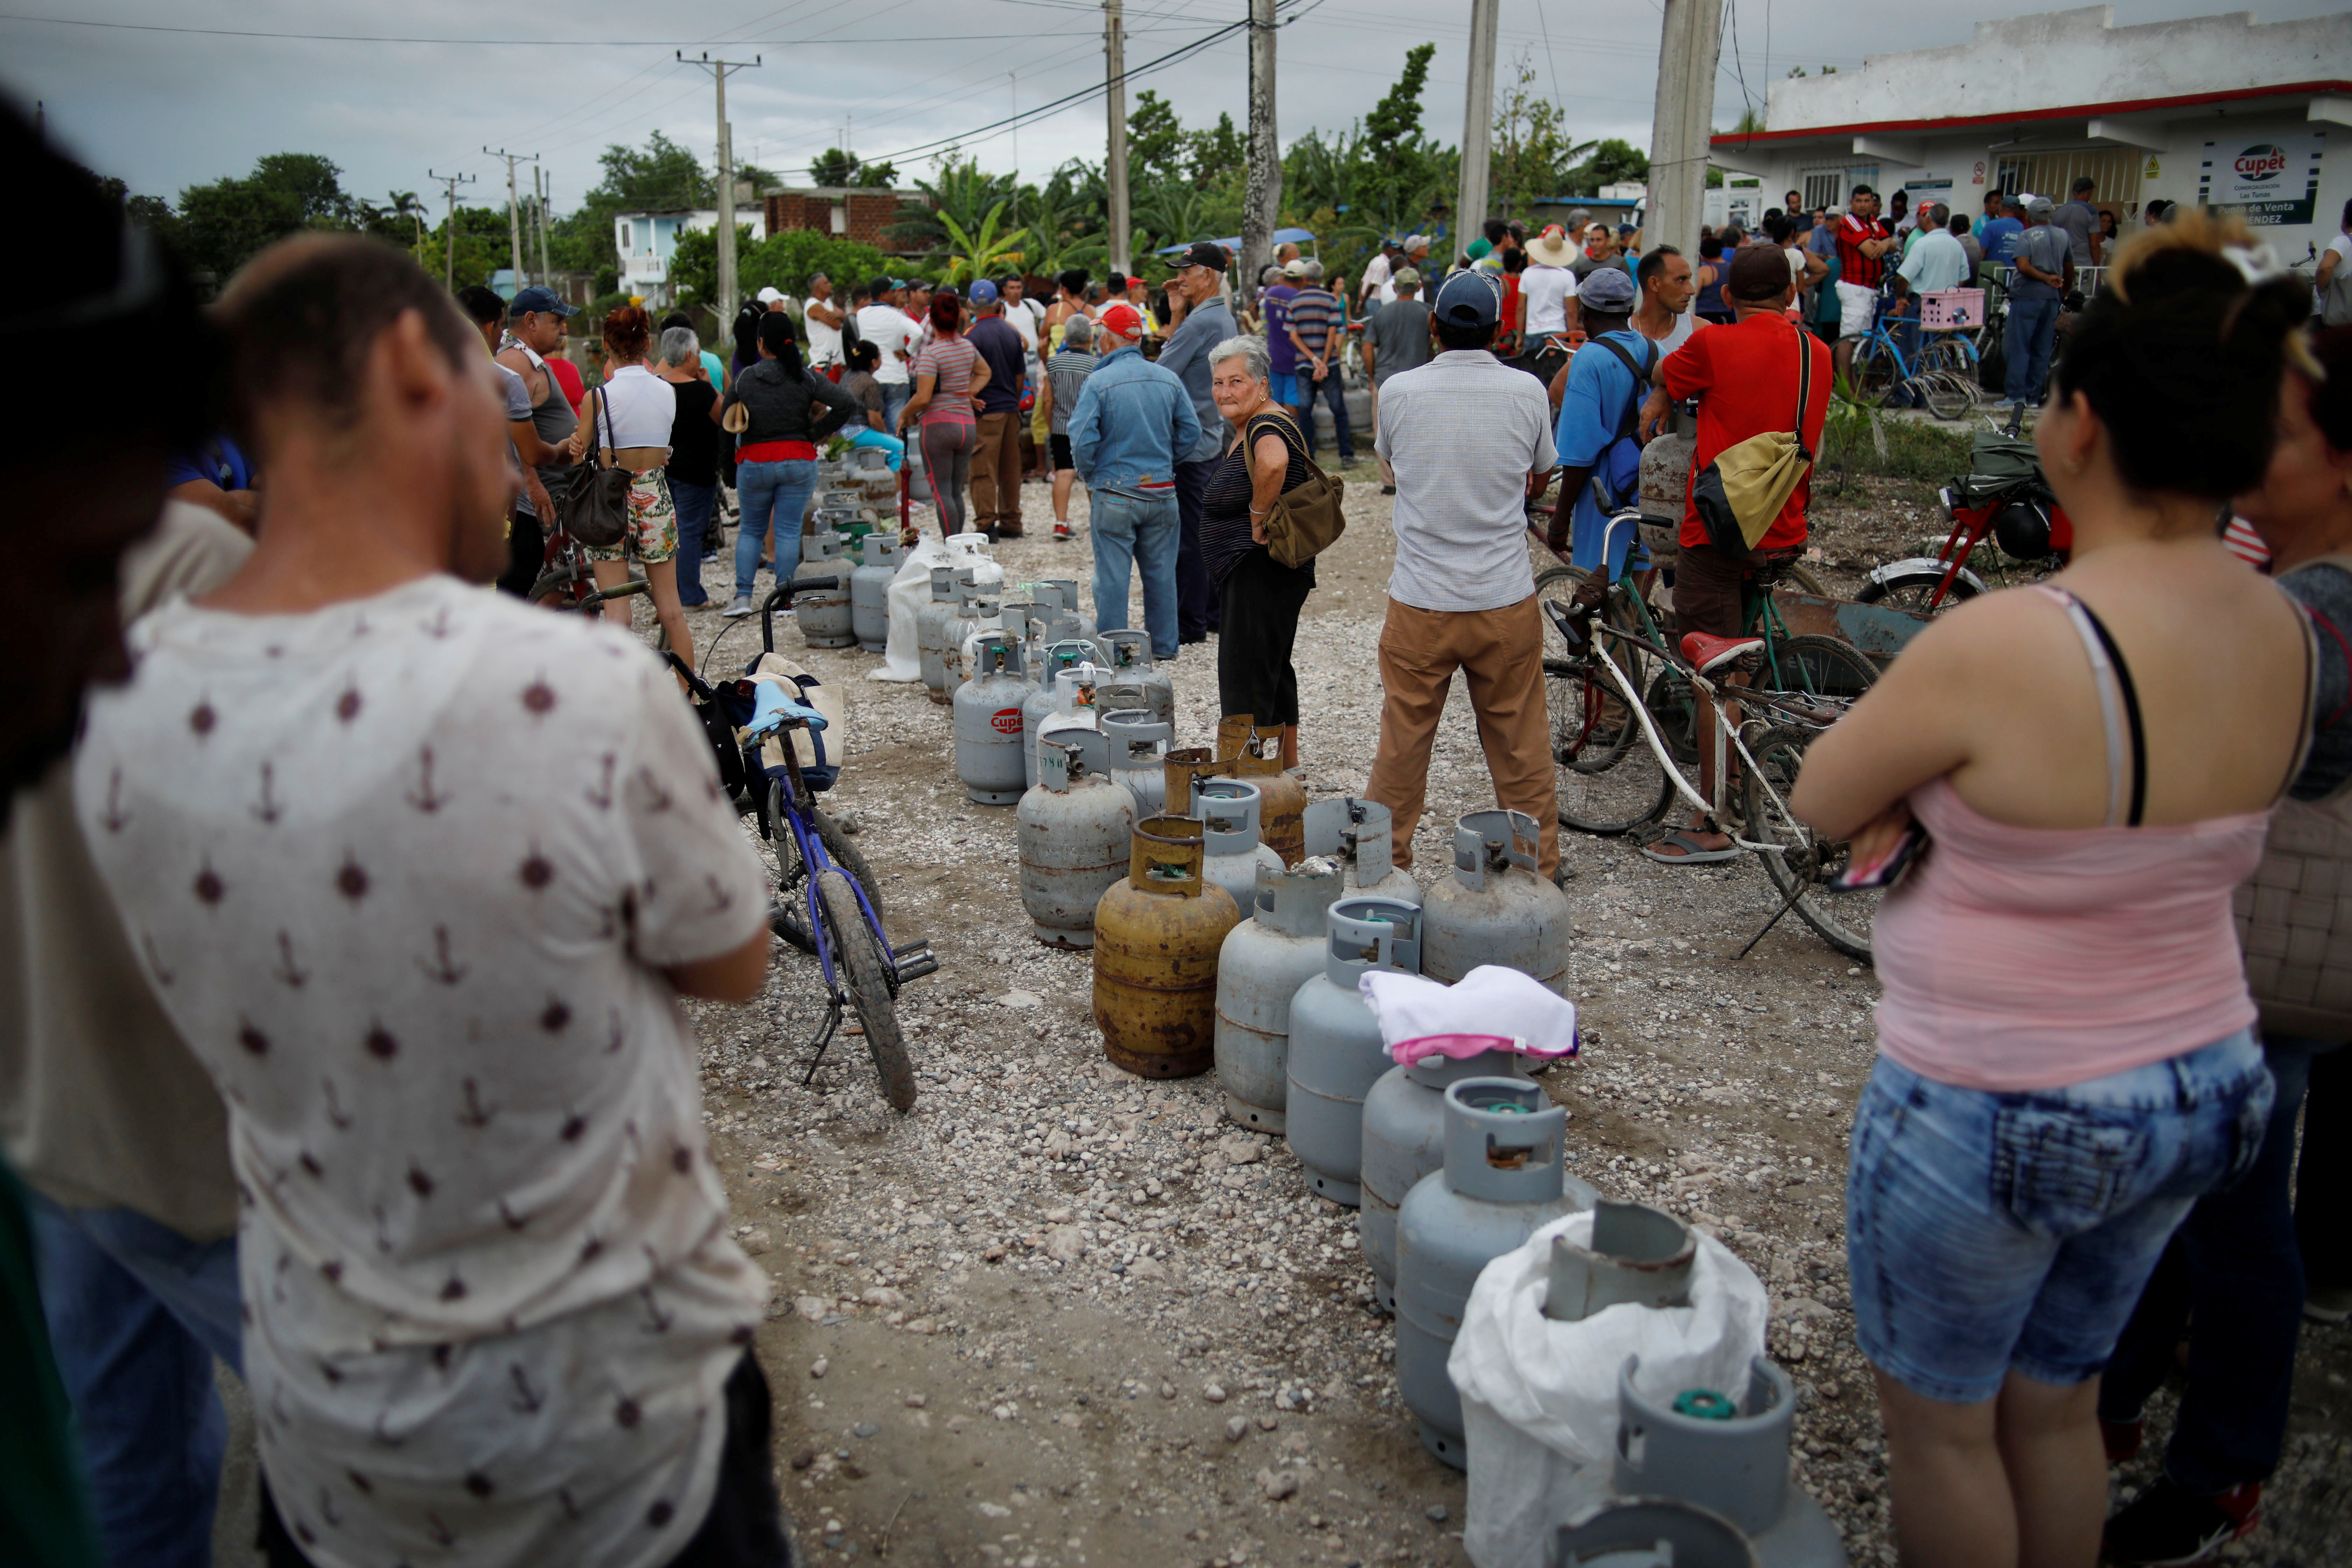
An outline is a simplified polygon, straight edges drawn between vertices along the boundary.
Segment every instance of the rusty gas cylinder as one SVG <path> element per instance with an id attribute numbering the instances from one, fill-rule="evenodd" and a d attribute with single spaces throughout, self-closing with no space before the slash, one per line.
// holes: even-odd
<path id="1" fill-rule="evenodd" d="M 1166 752 L 1161 758 L 1164 789 L 1161 804 L 1167 816 L 1191 816 L 1197 784 L 1213 778 L 1233 776 L 1235 758 L 1232 752 L 1217 748 L 1192 747 Z"/>
<path id="2" fill-rule="evenodd" d="M 1296 868 L 1306 856 L 1304 817 L 1307 795 L 1303 783 L 1284 769 L 1281 759 L 1281 731 L 1277 728 L 1258 728 L 1250 715 L 1232 715 L 1220 721 L 1217 751 L 1235 756 L 1231 775 L 1256 784 L 1261 794 L 1261 834 L 1263 842 L 1276 852 L 1286 868 Z"/>
<path id="3" fill-rule="evenodd" d="M 1132 835 L 1129 875 L 1105 890 L 1095 910 L 1093 1013 L 1111 1062 L 1147 1079 L 1192 1076 L 1213 1065 L 1218 954 L 1224 938 L 1240 919 L 1240 910 L 1228 892 L 1202 879 L 1202 825 L 1197 818 L 1160 815 L 1139 823 Z"/>

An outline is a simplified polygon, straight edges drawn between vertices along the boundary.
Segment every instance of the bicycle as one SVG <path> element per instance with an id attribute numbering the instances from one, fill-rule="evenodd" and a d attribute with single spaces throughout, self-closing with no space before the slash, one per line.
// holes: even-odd
<path id="1" fill-rule="evenodd" d="M 530 605 L 567 613 L 596 611 L 606 602 L 648 592 L 649 584 L 639 576 L 604 589 L 594 581 L 592 563 L 559 519 L 547 528 L 541 570 L 526 596 Z"/>
<path id="2" fill-rule="evenodd" d="M 1918 295 L 1921 311 L 1916 325 L 1921 341 L 1912 355 L 1906 355 L 1884 315 L 1875 318 L 1870 333 L 1857 345 L 1850 364 L 1850 382 L 1856 398 L 1874 407 L 1882 407 L 1899 388 L 1917 397 L 1937 417 L 1948 420 L 1964 416 L 1979 399 L 1979 360 L 1977 346 L 1969 334 L 1984 318 L 1983 290 L 1963 289 Z"/>
<path id="3" fill-rule="evenodd" d="M 825 1018 L 809 1044 L 814 1053 L 801 1082 L 811 1083 L 846 1012 L 853 1013 L 890 1104 L 902 1114 L 912 1108 L 919 1091 L 894 1008 L 904 984 L 937 972 L 939 963 L 927 938 L 895 948 L 883 926 L 881 903 L 870 868 L 814 798 L 837 777 L 838 763 L 824 763 L 820 736 L 830 722 L 790 680 L 758 679 L 761 659 L 740 679 L 707 684 L 673 653 L 668 662 L 688 686 L 718 755 L 722 780 L 742 815 L 754 815 L 774 887 L 769 914 L 771 932 L 817 959 L 826 994 Z M 761 605 L 766 652 L 773 653 L 772 616 L 798 592 L 836 588 L 841 579 L 828 576 L 780 583 Z M 801 754 L 805 736 L 817 763 L 804 764 Z"/>

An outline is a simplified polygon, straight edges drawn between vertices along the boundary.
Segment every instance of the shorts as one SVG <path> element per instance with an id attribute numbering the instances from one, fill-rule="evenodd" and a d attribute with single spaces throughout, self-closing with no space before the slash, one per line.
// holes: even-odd
<path id="1" fill-rule="evenodd" d="M 1057 471 L 1073 469 L 1075 466 L 1069 436 L 1065 432 L 1051 432 L 1049 437 L 1052 468 Z"/>
<path id="2" fill-rule="evenodd" d="M 1297 407 L 1304 401 L 1298 374 L 1295 373 L 1270 373 L 1269 378 L 1270 395 L 1273 401 L 1286 407 Z"/>
<path id="3" fill-rule="evenodd" d="M 1841 281 L 1834 285 L 1838 303 L 1841 337 L 1851 338 L 1867 335 L 1872 329 L 1878 301 L 1878 290 L 1874 288 Z"/>
<path id="4" fill-rule="evenodd" d="M 2246 1029 L 2188 1054 L 2061 1089 L 2000 1093 L 1944 1085 L 1881 1056 L 1867 1081 L 1852 1133 L 1846 1204 L 1852 1300 L 1859 1344 L 1874 1366 L 1923 1397 L 1969 1405 L 1994 1397 L 2010 1371 L 2057 1387 L 2078 1384 L 2099 1375 L 2168 1242 L 2199 1196 L 2234 1182 L 2252 1166 L 2261 1147 L 2275 1090 L 2252 1032 Z"/>
<path id="5" fill-rule="evenodd" d="M 668 562 L 677 555 L 678 545 L 677 520 L 665 469 L 654 469 L 636 477 L 628 492 L 627 519 L 621 542 L 612 546 L 582 548 L 589 561 L 621 561 L 632 557 L 647 565 Z"/>
<path id="6" fill-rule="evenodd" d="M 1721 637 L 1737 637 L 1745 634 L 1743 583 L 1758 558 L 1751 553 L 1744 560 L 1735 560 L 1711 545 L 1685 543 L 1680 547 L 1674 583 L 1672 602 L 1677 637 L 1697 631 Z"/>

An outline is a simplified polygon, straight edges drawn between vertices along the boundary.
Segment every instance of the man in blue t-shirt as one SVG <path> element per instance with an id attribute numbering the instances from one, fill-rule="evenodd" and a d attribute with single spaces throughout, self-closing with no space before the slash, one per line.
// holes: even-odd
<path id="1" fill-rule="evenodd" d="M 2001 214 L 1985 223 L 1978 237 L 1987 262 L 1997 267 L 2012 265 L 2014 243 L 2025 228 L 2023 202 L 2020 195 L 2004 195 Z"/>
<path id="2" fill-rule="evenodd" d="M 1294 260 L 1283 266 L 1275 283 L 1262 290 L 1261 302 L 1269 355 L 1270 388 L 1274 401 L 1293 408 L 1301 403 L 1296 384 L 1298 353 L 1288 333 L 1287 305 L 1299 292 L 1298 280 L 1303 275 L 1303 262 Z"/>
<path id="3" fill-rule="evenodd" d="M 1655 369 L 1657 345 L 1632 328 L 1631 318 L 1637 298 L 1633 279 L 1612 267 L 1595 270 L 1580 288 L 1579 300 L 1587 341 L 1570 362 L 1555 432 L 1555 444 L 1563 482 L 1546 541 L 1555 552 L 1569 551 L 1573 563 L 1591 572 L 1600 566 L 1605 537 L 1610 577 L 1625 571 L 1629 553 L 1636 545 L 1635 530 L 1629 526 L 1606 535 L 1610 511 L 1604 510 L 1591 480 L 1597 470 L 1605 470 L 1608 449 L 1631 430 L 1649 384 L 1636 368 Z M 1635 556 L 1634 566 L 1647 565 L 1646 556 Z M 1631 496 L 1614 496 L 1612 501 L 1630 501 Z"/>

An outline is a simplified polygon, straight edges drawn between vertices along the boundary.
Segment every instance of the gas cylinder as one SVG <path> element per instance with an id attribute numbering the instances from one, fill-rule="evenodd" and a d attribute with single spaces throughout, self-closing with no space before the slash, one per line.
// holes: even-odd
<path id="1" fill-rule="evenodd" d="M 1533 819 L 1523 813 L 1491 809 L 1460 816 L 1454 835 L 1454 872 L 1426 890 L 1422 972 L 1429 978 L 1451 984 L 1480 964 L 1499 964 L 1527 973 L 1558 994 L 1567 994 L 1571 918 L 1566 895 L 1537 871 L 1537 831 Z"/>
<path id="2" fill-rule="evenodd" d="M 1670 1499 L 1647 1497 L 1608 1503 L 1579 1513 L 1559 1526 L 1543 1544 L 1543 1568 L 1760 1568 L 1759 1559 L 1735 1525 L 1702 1508 Z"/>
<path id="3" fill-rule="evenodd" d="M 1207 780 L 1231 774 L 1234 758 L 1209 748 L 1185 748 L 1168 751 L 1162 754 L 1163 798 L 1170 815 L 1192 815 L 1192 805 L 1198 786 Z"/>
<path id="4" fill-rule="evenodd" d="M 1328 856 L 1342 862 L 1348 890 L 1401 900 L 1417 908 L 1423 902 L 1423 892 L 1409 872 L 1393 865 L 1391 816 L 1388 807 L 1374 801 L 1353 796 L 1314 802 L 1304 810 L 1303 822 L 1306 852 L 1311 856 Z"/>
<path id="5" fill-rule="evenodd" d="M 1024 740 L 1024 756 L 1034 756 L 1036 744 L 1081 732 L 1099 732 L 1099 718 L 1095 674 L 1097 667 L 1087 661 L 1063 672 L 1055 689 L 1055 701 L 1032 721 Z"/>
<path id="6" fill-rule="evenodd" d="M 1202 824 L 1196 818 L 1161 815 L 1139 822 L 1132 837 L 1128 875 L 1104 892 L 1095 910 L 1093 1011 L 1108 1058 L 1122 1068 L 1149 1079 L 1196 1075 L 1211 1067 L 1213 1052 L 1216 958 L 1223 940 L 1241 915 L 1229 893 L 1202 879 Z"/>
<path id="7" fill-rule="evenodd" d="M 1538 1085 L 1516 1079 L 1477 1078 L 1457 1081 L 1444 1091 L 1444 1166 L 1417 1182 L 1400 1208 L 1397 1224 L 1396 1372 L 1401 1391 L 1432 1454 L 1458 1469 L 1467 1468 L 1460 1399 L 1444 1366 L 1473 1285 L 1488 1261 L 1517 1247 L 1545 1223 L 1592 1205 L 1596 1196 L 1590 1185 L 1567 1175 L 1564 1162 L 1566 1117 Z"/>
<path id="8" fill-rule="evenodd" d="M 1282 767 L 1280 730 L 1257 728 L 1249 715 L 1233 715 L 1222 720 L 1219 728 L 1219 750 L 1237 753 L 1234 775 L 1255 784 L 1262 793 L 1261 825 L 1265 840 L 1286 864 L 1295 866 L 1305 855 L 1303 816 L 1307 799 L 1305 785 Z"/>
<path id="9" fill-rule="evenodd" d="M 1038 690 L 1024 703 L 1024 774 L 1030 787 L 1034 787 L 1039 775 L 1036 742 L 1045 717 L 1057 710 L 1063 698 L 1058 689 L 1061 677 L 1066 672 L 1073 672 L 1094 653 L 1092 645 L 1074 638 L 1047 646 L 1043 651 L 1042 662 L 1031 663 L 1027 648 L 1024 652 L 1024 667 L 1038 670 Z M 1004 616 L 1006 636 L 1013 636 L 1014 624 L 1011 615 Z"/>
<path id="10" fill-rule="evenodd" d="M 1420 910 L 1402 899 L 1350 893 L 1334 902 L 1328 914 L 1321 969 L 1300 984 L 1290 1004 L 1286 1068 L 1286 1127 L 1288 1145 L 1304 1168 L 1307 1190 L 1347 1207 L 1359 1206 L 1364 1098 L 1391 1065 L 1374 1016 L 1357 983 L 1368 969 L 1418 973 Z"/>
<path id="11" fill-rule="evenodd" d="M 794 582 L 815 577 L 837 578 L 835 587 L 795 594 L 793 605 L 795 616 L 807 646 L 817 647 L 845 647 L 856 643 L 850 603 L 849 581 L 853 569 L 845 558 L 838 534 L 822 527 L 803 540 L 803 557 L 793 574 Z"/>
<path id="12" fill-rule="evenodd" d="M 995 585 L 984 584 L 965 589 L 960 595 L 957 605 L 941 626 L 941 663 L 946 700 L 952 702 L 955 693 L 967 679 L 971 667 L 965 657 L 965 650 L 977 632 L 998 628 L 1002 623 Z"/>
<path id="13" fill-rule="evenodd" d="M 1037 586 L 1050 587 L 1057 591 L 1061 606 L 1079 622 L 1080 629 L 1076 635 L 1093 641 L 1097 635 L 1095 619 L 1086 612 L 1080 598 L 1078 581 L 1074 579 L 1046 579 Z M 1109 662 L 1107 649 L 1105 663 Z"/>
<path id="14" fill-rule="evenodd" d="M 1159 815 L 1165 800 L 1164 755 L 1172 732 L 1170 724 L 1153 719 L 1148 710 L 1114 710 L 1106 704 L 1100 726 L 1109 742 L 1111 777 L 1127 787 L 1135 797 L 1139 814 Z"/>
<path id="15" fill-rule="evenodd" d="M 1024 670 L 1038 668 L 1030 647 L 1021 639 L 1021 616 L 1026 606 L 1025 601 L 1002 601 L 995 591 L 983 585 L 973 603 L 976 623 L 966 631 L 960 644 L 952 642 L 942 650 L 951 689 L 962 679 L 968 679 L 976 665 L 978 638 L 983 634 L 1002 630 L 1009 641 L 1019 647 Z"/>
<path id="16" fill-rule="evenodd" d="M 943 651 L 945 624 L 958 610 L 961 592 L 973 584 L 972 568 L 942 565 L 930 568 L 931 601 L 919 607 L 917 617 L 919 664 L 928 696 L 935 702 L 948 703 Z"/>
<path id="17" fill-rule="evenodd" d="M 960 687 L 954 700 L 954 730 L 958 773 L 972 802 L 989 805 L 1017 804 L 1024 791 L 1021 745 L 1024 736 L 1023 706 L 1034 688 L 1021 674 L 1019 642 L 1000 630 L 986 633 L 979 639 L 973 679 Z"/>
<path id="18" fill-rule="evenodd" d="M 1021 797 L 1017 832 L 1022 898 L 1038 940 L 1049 946 L 1083 949 L 1094 946 L 1094 910 L 1103 892 L 1128 873 L 1137 814 L 1132 796 L 1108 776 L 1106 738 L 1092 731 L 1067 732 L 1042 748 L 1039 784 Z"/>
<path id="19" fill-rule="evenodd" d="M 888 638 L 888 613 L 887 592 L 903 562 L 903 550 L 895 530 L 869 535 L 866 541 L 863 563 L 851 576 L 852 626 L 862 652 L 879 654 L 886 650 Z"/>
<path id="20" fill-rule="evenodd" d="M 1222 776 L 1200 782 L 1192 792 L 1192 813 L 1204 822 L 1204 879 L 1224 888 L 1239 909 L 1246 909 L 1255 901 L 1258 867 L 1284 869 L 1280 858 L 1260 842 L 1259 819 L 1260 795 L 1255 784 Z"/>
<path id="21" fill-rule="evenodd" d="M 1393 1065 L 1379 1077 L 1365 1096 L 1361 1122 L 1359 1226 L 1360 1247 L 1375 1278 L 1375 1297 L 1382 1308 L 1395 1310 L 1397 1277 L 1396 1225 L 1400 1205 L 1416 1184 L 1444 1163 L 1444 1093 L 1452 1083 L 1473 1078 L 1529 1079 L 1517 1053 L 1496 1050 L 1460 1059 L 1433 1054 L 1410 1068 Z"/>
<path id="22" fill-rule="evenodd" d="M 1307 859 L 1295 868 L 1258 867 L 1252 910 L 1225 938 L 1219 956 L 1214 1045 L 1215 1066 L 1229 1117 L 1244 1127 L 1277 1136 L 1285 1131 L 1291 1004 L 1297 989 L 1324 966 L 1329 907 L 1341 891 L 1341 872 L 1336 861 Z"/>
<path id="23" fill-rule="evenodd" d="M 1144 700 L 1138 705 L 1150 709 L 1157 720 L 1172 727 L 1175 716 L 1175 698 L 1171 675 L 1158 668 L 1150 652 L 1149 633 L 1132 628 L 1099 632 L 1099 639 L 1109 646 L 1111 667 L 1119 679 L 1136 681 L 1144 688 Z"/>

